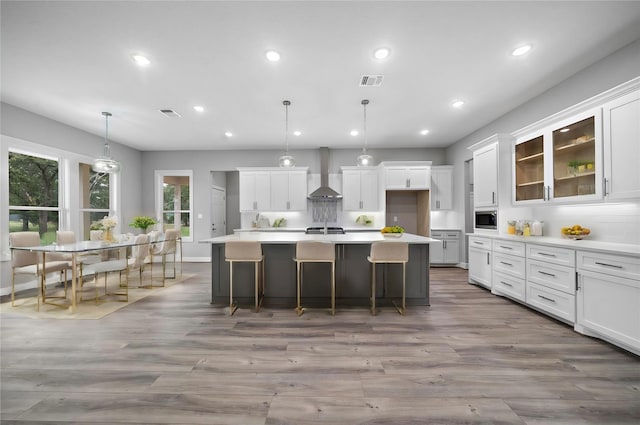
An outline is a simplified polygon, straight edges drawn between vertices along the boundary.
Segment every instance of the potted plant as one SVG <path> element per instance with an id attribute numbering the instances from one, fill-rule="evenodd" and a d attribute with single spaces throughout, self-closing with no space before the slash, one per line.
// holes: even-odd
<path id="1" fill-rule="evenodd" d="M 154 218 L 147 216 L 138 216 L 134 217 L 133 222 L 129 224 L 130 227 L 137 228 L 141 229 L 143 233 L 146 233 L 148 228 L 151 226 L 155 225 L 157 223 Z"/>

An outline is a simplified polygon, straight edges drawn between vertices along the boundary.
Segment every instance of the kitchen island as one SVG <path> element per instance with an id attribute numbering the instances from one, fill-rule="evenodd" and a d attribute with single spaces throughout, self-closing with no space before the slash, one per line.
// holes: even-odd
<path id="1" fill-rule="evenodd" d="M 211 302 L 215 304 L 225 304 L 229 302 L 229 268 L 225 260 L 225 245 L 226 241 L 245 240 L 261 242 L 265 261 L 265 295 L 263 306 L 296 307 L 296 265 L 294 261 L 296 242 L 305 240 L 326 241 L 336 243 L 336 306 L 368 306 L 370 301 L 371 265 L 367 260 L 372 242 L 387 240 L 391 243 L 397 241 L 409 243 L 409 259 L 406 270 L 406 305 L 429 305 L 429 244 L 441 242 L 427 237 L 405 233 L 399 238 L 384 237 L 380 232 L 359 232 L 342 234 L 314 235 L 297 232 L 259 232 L 253 231 L 202 240 L 199 242 L 211 244 Z M 305 264 L 302 294 L 305 306 L 327 307 L 330 296 L 330 270 L 325 264 Z M 377 304 L 381 306 L 391 305 L 391 300 L 401 298 L 401 288 L 402 268 L 395 265 L 380 265 L 377 274 Z M 234 267 L 234 298 L 241 305 L 253 305 L 254 298 L 253 264 L 237 263 Z"/>

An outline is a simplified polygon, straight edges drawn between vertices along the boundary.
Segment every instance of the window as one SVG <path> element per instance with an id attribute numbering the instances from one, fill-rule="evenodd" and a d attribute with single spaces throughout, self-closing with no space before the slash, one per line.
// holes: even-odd
<path id="1" fill-rule="evenodd" d="M 156 171 L 156 203 L 157 215 L 160 219 L 163 231 L 172 228 L 179 230 L 181 237 L 186 241 L 193 241 L 192 212 L 192 170 L 179 170 L 177 171 Z"/>
<path id="2" fill-rule="evenodd" d="M 59 227 L 59 216 L 60 212 L 59 203 L 59 160 L 55 158 L 50 158 L 27 153 L 9 150 L 8 157 L 9 197 L 9 232 L 26 231 L 38 231 L 43 245 L 55 241 L 57 231 Z"/>
<path id="3" fill-rule="evenodd" d="M 92 224 L 100 220 L 106 216 L 110 215 L 111 198 L 110 193 L 110 174 L 106 173 L 98 173 L 92 170 L 90 164 L 83 163 L 79 163 L 80 206 L 80 229 L 84 239 L 88 240 L 90 236 L 90 231 Z"/>

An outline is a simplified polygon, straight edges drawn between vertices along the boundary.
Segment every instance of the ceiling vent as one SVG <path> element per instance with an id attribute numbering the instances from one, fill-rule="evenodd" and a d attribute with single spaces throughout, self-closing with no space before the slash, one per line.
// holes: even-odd
<path id="1" fill-rule="evenodd" d="M 382 83 L 383 79 L 383 75 L 363 75 L 360 81 L 360 87 L 379 87 Z"/>
<path id="2" fill-rule="evenodd" d="M 181 115 L 171 109 L 162 109 L 158 111 L 160 112 L 166 116 L 172 118 L 177 118 L 181 117 Z"/>

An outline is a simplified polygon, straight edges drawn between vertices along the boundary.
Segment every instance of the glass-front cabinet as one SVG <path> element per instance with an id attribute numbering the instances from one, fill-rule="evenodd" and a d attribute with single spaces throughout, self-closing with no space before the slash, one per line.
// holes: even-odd
<path id="1" fill-rule="evenodd" d="M 514 147 L 513 157 L 514 183 L 513 197 L 514 203 L 557 202 L 568 202 L 600 199 L 602 195 L 602 147 L 600 110 L 595 110 L 557 123 L 530 135 L 519 138 Z"/>

